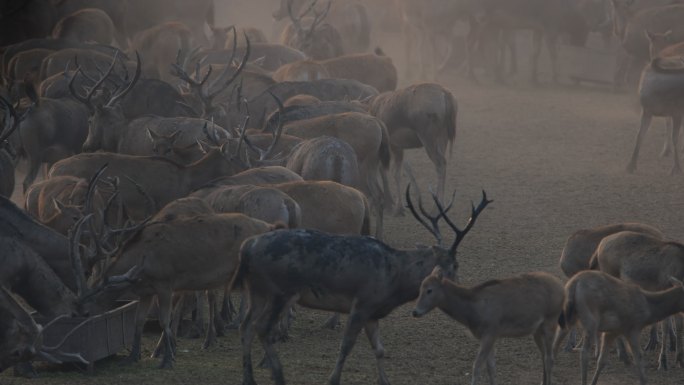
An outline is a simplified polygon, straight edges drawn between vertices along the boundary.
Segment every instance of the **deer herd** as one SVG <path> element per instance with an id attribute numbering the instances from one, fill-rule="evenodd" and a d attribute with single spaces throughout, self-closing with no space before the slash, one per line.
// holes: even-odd
<path id="1" fill-rule="evenodd" d="M 255 384 L 251 351 L 255 336 L 261 344 L 275 384 L 285 384 L 285 375 L 273 343 L 287 335 L 293 305 L 347 314 L 339 354 L 328 384 L 341 384 L 342 368 L 363 328 L 376 358 L 378 384 L 389 385 L 378 322 L 400 306 L 417 299 L 412 315 L 420 318 L 436 307 L 469 329 L 481 344 L 471 373 L 474 385 L 485 366 L 490 385 L 495 383 L 494 345 L 498 338 L 532 336 L 542 356 L 542 384 L 551 384 L 553 362 L 569 332 L 565 350 L 580 349 L 581 382 L 587 384 L 589 352 L 597 344 L 597 364 L 592 381 L 595 385 L 614 341 L 623 360 L 630 350 L 641 384 L 647 383 L 639 337 L 644 327 L 660 322 L 661 338 L 654 325 L 648 350 L 661 343 L 659 367 L 668 368 L 666 337 L 672 338 L 677 364 L 684 365 L 681 339 L 684 298 L 684 245 L 667 239 L 658 229 L 639 223 L 622 223 L 577 231 L 568 240 L 559 261 L 568 283 L 546 272 L 532 272 L 468 287 L 459 284 L 457 248 L 490 202 L 485 191 L 462 229 L 448 216 L 454 200 L 446 205 L 447 158 L 455 143 L 459 109 L 454 95 L 439 83 L 421 82 L 401 87 L 396 66 L 380 47 L 370 47 L 377 9 L 396 10 L 395 23 L 404 35 L 407 79 L 432 80 L 452 55 L 453 24 L 459 20 L 470 25 L 465 42 L 469 75 L 495 46 L 494 77 L 501 80 L 506 49 L 512 52 L 512 71 L 516 70 L 514 32 L 521 29 L 533 31 L 531 80 L 535 81 L 542 40 L 550 52 L 553 79 L 557 81 L 557 40 L 583 46 L 590 32 L 613 31 L 620 45 L 615 87 L 627 82 L 630 66 L 644 66 L 638 93 L 643 112 L 637 142 L 626 171 L 635 172 L 640 146 L 653 117 L 668 117 L 671 132 L 663 150 L 674 157 L 672 173 L 680 173 L 678 137 L 684 111 L 684 5 L 676 1 L 600 0 L 372 0 L 274 0 L 272 18 L 286 23 L 277 43 L 269 42 L 266 33 L 252 26 L 218 27 L 214 0 L 88 0 L 12 0 L 0 7 L 0 110 L 0 352 L 0 371 L 13 366 L 18 374 L 31 375 L 33 359 L 85 362 L 79 353 L 43 344 L 42 333 L 61 318 L 89 317 L 114 308 L 122 295 L 139 299 L 129 363 L 141 360 L 143 328 L 151 309 L 157 309 L 162 334 L 155 352 L 165 369 L 174 365 L 179 324 L 189 307 L 199 315 L 209 306 L 204 348 L 213 345 L 229 324 L 239 325 L 244 385 Z M 434 246 L 400 250 L 384 242 L 384 215 L 401 215 L 405 209 L 436 238 Z M 431 208 L 426 208 L 403 151 L 422 147 L 437 173 Z M 21 161 L 26 169 L 22 184 L 15 189 L 15 168 Z M 241 293 L 240 311 L 234 314 L 230 294 Z M 52 322 L 38 326 L 26 306 Z M 439 224 L 450 227 L 453 239 L 448 245 Z M 412 183 L 402 185 L 402 172 L 408 173 Z M 204 329 L 203 315 L 194 319 Z M 337 326 L 337 316 L 326 325 Z"/>

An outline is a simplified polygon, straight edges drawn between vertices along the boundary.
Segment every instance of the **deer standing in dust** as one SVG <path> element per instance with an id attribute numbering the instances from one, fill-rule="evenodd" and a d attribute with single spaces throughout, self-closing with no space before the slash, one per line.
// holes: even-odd
<path id="1" fill-rule="evenodd" d="M 585 271 L 574 276 L 565 286 L 566 296 L 562 318 L 565 326 L 573 326 L 579 321 L 584 329 L 584 342 L 581 352 L 581 385 L 587 385 L 589 351 L 594 342 L 598 341 L 600 333 L 600 351 L 595 372 L 592 379 L 592 385 L 596 385 L 599 375 L 606 365 L 608 348 L 617 337 L 625 336 L 632 351 L 638 376 L 641 385 L 646 385 L 645 371 L 639 339 L 642 329 L 646 326 L 659 321 L 684 310 L 684 289 L 680 280 L 672 279 L 676 286 L 660 291 L 647 291 L 636 285 L 627 283 L 605 273 L 594 271 Z M 561 329 L 558 334 L 554 343 L 554 350 L 557 351 L 566 333 L 566 329 Z"/>
<path id="2" fill-rule="evenodd" d="M 629 283 L 635 284 L 645 290 L 653 291 L 664 290 L 671 286 L 670 277 L 684 280 L 684 245 L 677 242 L 664 240 L 645 234 L 628 231 L 624 231 L 605 237 L 598 246 L 592 258 L 590 265 L 593 270 L 599 269 L 603 272 Z M 667 369 L 667 350 L 665 342 L 665 327 L 668 322 L 661 322 L 662 342 L 659 357 L 659 369 Z M 676 362 L 684 367 L 684 352 L 681 342 L 682 329 L 677 327 L 675 342 L 676 348 Z"/>
<path id="3" fill-rule="evenodd" d="M 613 234 L 624 231 L 631 231 L 646 234 L 659 239 L 665 238 L 661 231 L 649 225 L 637 223 L 619 223 L 617 224 L 601 226 L 588 229 L 580 229 L 573 233 L 567 240 L 560 257 L 559 262 L 559 266 L 567 278 L 571 278 L 578 273 L 590 269 L 590 261 L 601 241 L 606 237 Z M 570 351 L 575 345 L 576 339 L 575 330 L 573 330 L 564 349 L 566 351 Z M 651 337 L 647 349 L 650 350 L 654 349 L 657 343 L 657 333 L 655 328 L 652 328 Z"/>
<path id="4" fill-rule="evenodd" d="M 532 335 L 542 356 L 543 376 L 542 385 L 550 385 L 553 362 L 553 343 L 562 309 L 564 297 L 563 284 L 559 279 L 547 273 L 539 272 L 523 274 L 510 278 L 488 281 L 470 288 L 460 286 L 446 277 L 441 267 L 437 266 L 422 282 L 419 297 L 412 313 L 414 317 L 423 316 L 436 307 L 468 328 L 473 335 L 480 341 L 480 347 L 473 366 L 472 385 L 476 384 L 485 362 L 490 385 L 495 383 L 495 367 L 494 344 L 500 337 L 518 337 Z"/>
<path id="5" fill-rule="evenodd" d="M 243 353 L 243 385 L 255 385 L 251 356 L 251 345 L 256 333 L 270 362 L 275 385 L 285 384 L 282 367 L 269 336 L 281 313 L 296 299 L 299 304 L 306 307 L 349 314 L 337 362 L 328 382 L 332 385 L 339 385 L 344 364 L 361 330 L 365 330 L 377 359 L 378 383 L 388 385 L 389 381 L 383 368 L 384 349 L 379 337 L 379 321 L 397 307 L 417 297 L 420 283 L 436 266 L 441 266 L 448 277 L 453 277 L 457 271 L 456 249 L 475 223 L 479 215 L 490 202 L 484 193 L 480 203 L 472 208 L 471 218 L 462 231 L 446 215 L 446 211 L 434 196 L 441 213 L 431 217 L 419 206 L 426 219 L 419 215 L 410 201 L 410 192 L 407 187 L 407 199 L 414 215 L 438 240 L 438 245 L 426 248 L 400 250 L 392 248 L 376 239 L 368 237 L 332 235 L 311 230 L 280 230 L 250 238 L 243 243 L 240 253 L 240 267 L 233 279 L 232 288 L 241 283 L 249 304 L 240 330 Z M 443 217 L 457 236 L 448 249 L 443 247 L 438 224 Z"/>
<path id="6" fill-rule="evenodd" d="M 401 196 L 401 175 L 403 163 L 403 150 L 423 147 L 436 169 L 438 181 L 437 196 L 441 201 L 444 195 L 446 176 L 446 159 L 447 147 L 453 148 L 456 133 L 457 103 L 452 93 L 442 86 L 431 83 L 424 83 L 411 86 L 392 92 L 383 93 L 368 100 L 370 113 L 384 122 L 390 137 L 390 150 L 392 157 L 392 170 L 397 194 L 394 208 L 398 213 L 402 211 Z"/>

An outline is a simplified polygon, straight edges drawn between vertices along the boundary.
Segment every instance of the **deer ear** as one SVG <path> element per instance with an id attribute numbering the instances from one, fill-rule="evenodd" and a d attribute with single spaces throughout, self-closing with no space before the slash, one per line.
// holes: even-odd
<path id="1" fill-rule="evenodd" d="M 444 273 L 443 269 L 439 266 L 436 266 L 433 270 L 431 274 L 432 275 L 436 277 L 437 279 L 441 281 L 444 277 Z"/>
<path id="2" fill-rule="evenodd" d="M 669 278 L 670 282 L 674 285 L 672 286 L 683 287 L 684 287 L 684 283 L 678 279 L 672 276 L 670 276 Z"/>

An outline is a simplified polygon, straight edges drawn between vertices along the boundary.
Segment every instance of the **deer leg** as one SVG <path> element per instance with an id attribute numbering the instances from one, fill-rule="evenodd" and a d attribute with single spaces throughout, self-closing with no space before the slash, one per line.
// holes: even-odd
<path id="1" fill-rule="evenodd" d="M 666 157 L 670 155 L 672 146 L 671 140 L 672 134 L 672 119 L 666 119 L 666 132 L 664 144 L 660 155 L 662 157 Z"/>
<path id="2" fill-rule="evenodd" d="M 601 337 L 600 346 L 600 350 L 596 368 L 592 380 L 592 385 L 596 385 L 600 373 L 605 367 L 607 363 L 607 358 L 608 348 L 612 343 L 616 336 L 612 334 L 608 333 L 603 333 Z"/>
<path id="3" fill-rule="evenodd" d="M 269 306 L 267 300 L 253 293 L 248 293 L 248 303 L 244 317 L 240 325 L 240 339 L 242 347 L 243 371 L 243 380 L 242 385 L 256 385 L 253 375 L 253 368 L 251 356 L 251 347 L 254 337 L 256 324 L 262 316 Z"/>
<path id="4" fill-rule="evenodd" d="M 394 179 L 395 185 L 395 190 L 397 193 L 395 200 L 394 208 L 394 212 L 395 216 L 400 216 L 404 214 L 404 210 L 401 198 L 401 177 L 403 161 L 403 150 L 397 147 L 391 146 L 392 158 L 392 171 Z"/>
<path id="5" fill-rule="evenodd" d="M 489 356 L 494 344 L 495 340 L 492 336 L 483 336 L 480 342 L 480 346 L 475 360 L 473 366 L 472 374 L 471 385 L 476 385 L 477 380 L 480 376 L 482 364 L 486 362 Z M 488 369 L 489 371 L 489 365 L 487 362 Z"/>
<path id="6" fill-rule="evenodd" d="M 597 326 L 593 320 L 582 320 L 582 324 L 584 328 L 583 339 L 583 344 L 580 353 L 581 381 L 581 385 L 587 385 L 587 380 L 588 368 L 590 351 L 596 340 L 597 336 Z"/>
<path id="7" fill-rule="evenodd" d="M 557 39 L 555 35 L 551 36 L 546 32 L 544 37 L 549 54 L 551 63 L 552 77 L 553 82 L 556 83 L 558 82 L 558 73 L 557 50 Z"/>
<path id="8" fill-rule="evenodd" d="M 677 116 L 672 116 L 672 136 L 673 158 L 673 166 L 671 170 L 670 175 L 674 175 L 681 174 L 681 170 L 679 156 L 679 152 L 678 139 L 682 121 L 682 116 L 681 115 Z"/>
<path id="9" fill-rule="evenodd" d="M 626 168 L 627 173 L 632 173 L 636 170 L 637 166 L 637 161 L 641 144 L 650 125 L 652 120 L 652 115 L 644 110 L 642 113 L 640 127 L 636 139 L 635 145 L 630 161 Z"/>
<path id="10" fill-rule="evenodd" d="M 222 306 L 221 310 L 220 315 L 224 322 L 228 324 L 232 324 L 235 321 L 233 317 L 234 317 L 236 312 L 230 296 L 230 289 L 227 284 L 224 288 L 224 293 L 222 302 Z M 239 319 L 237 322 L 239 323 Z"/>
<path id="11" fill-rule="evenodd" d="M 566 336 L 570 333 L 570 337 L 568 340 L 568 342 L 573 339 L 572 334 L 576 332 L 576 328 L 568 326 L 567 328 L 558 328 L 556 332 L 553 344 L 553 351 L 554 355 L 558 354 L 561 345 Z M 566 342 L 566 347 L 568 345 Z"/>
<path id="12" fill-rule="evenodd" d="M 214 290 L 206 290 L 209 306 L 209 315 L 208 317 L 209 321 L 205 337 L 202 348 L 206 350 L 214 344 L 216 340 L 216 329 L 214 320 L 216 315 L 216 296 Z M 199 302 L 197 306 L 200 306 Z"/>
<path id="13" fill-rule="evenodd" d="M 511 57 L 511 65 L 508 72 L 509 75 L 515 75 L 518 71 L 517 54 L 516 37 L 515 33 L 504 37 L 505 43 L 508 47 L 510 51 Z"/>
<path id="14" fill-rule="evenodd" d="M 534 339 L 541 354 L 543 366 L 543 376 L 542 385 L 551 385 L 551 375 L 553 364 L 553 342 L 557 320 L 552 320 L 554 321 L 542 324 L 534 334 Z"/>
<path id="15" fill-rule="evenodd" d="M 170 326 L 171 310 L 171 301 L 172 293 L 170 290 L 166 293 L 159 293 L 157 297 L 159 306 L 159 323 L 163 330 L 162 337 L 164 340 L 164 353 L 160 367 L 163 369 L 172 368 L 174 359 L 175 348 Z"/>
<path id="16" fill-rule="evenodd" d="M 645 351 L 651 351 L 655 350 L 658 344 L 658 336 L 657 327 L 653 324 L 650 328 L 649 336 L 649 340 L 645 347 L 644 348 Z"/>
<path id="17" fill-rule="evenodd" d="M 679 367 L 684 367 L 684 353 L 682 350 L 683 345 L 682 344 L 682 335 L 683 335 L 682 331 L 684 324 L 684 318 L 681 314 L 673 315 L 675 329 L 673 338 L 675 342 L 676 361 Z"/>
<path id="18" fill-rule="evenodd" d="M 629 333 L 630 334 L 626 336 L 627 342 L 629 345 L 633 355 L 637 373 L 639 377 L 641 385 L 646 385 L 645 371 L 642 354 L 639 342 L 640 333 L 637 331 Z"/>
<path id="19" fill-rule="evenodd" d="M 173 295 L 173 314 L 171 318 L 171 328 L 173 335 L 174 340 L 178 334 L 178 330 L 181 320 L 183 316 L 186 298 L 185 294 L 177 293 Z M 152 354 L 152 358 L 157 358 L 162 355 L 163 349 L 163 339 L 160 338 Z"/>
<path id="20" fill-rule="evenodd" d="M 438 198 L 441 202 L 444 202 L 444 197 L 446 174 L 446 159 L 444 155 L 446 152 L 446 141 L 440 143 L 436 143 L 439 139 L 427 137 L 425 134 L 418 134 L 419 138 L 429 158 L 435 167 L 438 183 L 436 194 Z"/>
<path id="21" fill-rule="evenodd" d="M 262 344 L 265 354 L 263 361 L 268 363 L 271 369 L 273 381 L 277 385 L 284 385 L 285 381 L 282 366 L 279 360 L 278 356 L 273 347 L 274 339 L 272 335 L 273 328 L 277 323 L 290 301 L 290 299 L 280 296 L 274 299 L 270 307 L 269 311 L 265 312 L 260 322 L 257 323 L 257 334 Z"/>
<path id="22" fill-rule="evenodd" d="M 354 304 L 350 313 L 349 314 L 345 328 L 344 333 L 335 367 L 328 381 L 328 385 L 339 385 L 340 383 L 342 370 L 346 359 L 354 345 L 359 333 L 366 323 L 366 319 L 357 309 L 358 305 Z"/>
<path id="23" fill-rule="evenodd" d="M 617 354 L 619 359 L 623 362 L 625 366 L 630 366 L 631 364 L 630 358 L 623 338 L 621 337 L 617 339 Z M 598 350 L 598 345 L 597 348 Z"/>
<path id="24" fill-rule="evenodd" d="M 379 320 L 372 320 L 367 322 L 364 328 L 368 339 L 373 350 L 375 354 L 377 364 L 378 374 L 378 384 L 383 385 L 388 385 L 390 384 L 385 372 L 383 363 L 384 355 L 384 348 L 380 339 L 379 332 Z"/>
<path id="25" fill-rule="evenodd" d="M 658 362 L 659 362 L 658 370 L 668 370 L 667 359 L 667 347 L 666 349 L 667 343 L 667 332 L 668 326 L 666 321 L 662 321 L 658 323 L 660 331 L 662 344 L 661 342 L 661 348 L 659 354 Z"/>
<path id="26" fill-rule="evenodd" d="M 140 361 L 141 355 L 141 342 L 143 330 L 154 296 L 145 296 L 140 298 L 136 312 L 136 326 L 130 354 L 124 362 L 124 364 L 129 364 Z"/>

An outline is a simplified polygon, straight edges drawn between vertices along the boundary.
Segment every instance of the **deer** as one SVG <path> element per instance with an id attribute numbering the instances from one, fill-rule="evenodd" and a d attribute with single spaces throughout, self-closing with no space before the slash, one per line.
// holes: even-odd
<path id="1" fill-rule="evenodd" d="M 580 229 L 573 233 L 567 240 L 560 257 L 559 262 L 559 266 L 567 278 L 571 278 L 578 273 L 590 269 L 590 261 L 601 241 L 607 236 L 624 231 L 631 231 L 646 234 L 658 239 L 664 239 L 663 233 L 659 230 L 649 225 L 638 223 L 630 223 L 629 222 L 600 226 L 588 229 Z M 650 350 L 654 349 L 657 343 L 657 333 L 655 328 L 652 328 L 650 341 L 646 349 Z M 569 352 L 574 346 L 576 341 L 574 329 L 569 338 L 564 350 Z"/>
<path id="2" fill-rule="evenodd" d="M 360 331 L 365 330 L 377 361 L 378 383 L 388 385 L 389 381 L 383 369 L 384 348 L 379 338 L 379 321 L 397 307 L 416 298 L 420 283 L 437 266 L 441 266 L 448 277 L 453 277 L 457 269 L 456 248 L 471 229 L 479 215 L 489 203 L 484 192 L 481 202 L 473 208 L 467 225 L 461 231 L 446 215 L 445 209 L 434 196 L 441 213 L 431 217 L 419 206 L 427 218 L 420 217 L 410 201 L 410 191 L 407 187 L 407 202 L 417 220 L 429 230 L 439 242 L 434 247 L 402 250 L 395 249 L 374 238 L 355 235 L 336 235 L 306 229 L 278 230 L 246 239 L 240 250 L 240 266 L 232 280 L 231 287 L 241 286 L 248 299 L 248 305 L 240 330 L 243 358 L 243 385 L 255 385 L 251 356 L 251 345 L 256 333 L 271 365 L 272 378 L 277 385 L 285 384 L 283 369 L 269 336 L 280 314 L 294 301 L 306 307 L 349 314 L 336 365 L 328 381 L 331 385 L 337 385 L 341 382 L 342 369 Z M 443 247 L 438 225 L 442 217 L 457 236 L 449 248 Z"/>
<path id="3" fill-rule="evenodd" d="M 166 158 L 151 156 L 139 156 L 111 153 L 83 153 L 57 162 L 49 171 L 49 177 L 65 175 L 87 178 L 107 163 L 108 167 L 104 172 L 103 177 L 116 177 L 131 183 L 122 183 L 120 196 L 126 207 L 130 219 L 139 220 L 146 218 L 151 210 L 155 212 L 173 200 L 186 196 L 192 191 L 219 177 L 233 175 L 252 167 L 243 159 L 244 147 L 238 144 L 233 152 L 229 143 L 225 143 L 220 147 L 210 147 L 205 155 L 199 160 L 188 165 L 178 164 Z M 265 161 L 271 156 L 280 135 L 276 134 L 267 150 L 262 152 L 261 161 Z M 248 119 L 247 117 L 238 131 L 243 132 Z M 244 140 L 242 136 L 239 143 Z"/>
<path id="4" fill-rule="evenodd" d="M 436 307 L 467 328 L 481 342 L 473 367 L 471 384 L 476 385 L 485 362 L 490 385 L 495 383 L 495 366 L 494 345 L 497 339 L 504 337 L 520 337 L 532 335 L 542 356 L 543 376 L 542 385 L 550 385 L 553 362 L 553 344 L 558 324 L 559 317 L 562 313 L 564 298 L 564 286 L 558 278 L 550 274 L 542 272 L 527 273 L 504 279 L 487 281 L 472 287 L 464 287 L 445 277 L 445 273 L 440 266 L 436 266 L 430 275 L 425 278 L 421 284 L 419 296 L 412 314 L 415 317 L 421 317 Z"/>
<path id="5" fill-rule="evenodd" d="M 52 37 L 70 39 L 86 43 L 93 42 L 106 45 L 110 45 L 114 41 L 115 33 L 115 28 L 112 20 L 105 11 L 97 8 L 83 8 L 63 17 L 56 23 L 52 30 Z"/>
<path id="6" fill-rule="evenodd" d="M 268 132 L 273 131 L 281 119 L 285 125 L 298 121 L 302 121 L 315 118 L 320 118 L 331 115 L 353 112 L 368 115 L 368 107 L 359 102 L 353 101 L 322 101 L 314 96 L 305 94 L 299 94 L 282 100 L 287 100 L 283 104 L 283 108 L 273 112 L 268 116 L 263 125 L 263 131 Z M 298 102 L 297 99 L 301 100 L 304 99 L 304 102 Z M 287 105 L 289 100 L 291 105 Z"/>
<path id="7" fill-rule="evenodd" d="M 594 270 L 599 270 L 627 282 L 635 284 L 643 289 L 652 291 L 663 290 L 670 286 L 669 276 L 679 279 L 684 277 L 684 246 L 677 242 L 664 240 L 645 234 L 635 232 L 625 231 L 606 236 L 597 247 L 589 266 Z M 676 362 L 684 366 L 684 355 L 680 340 L 681 330 L 677 330 L 677 335 L 675 339 Z M 659 368 L 663 370 L 667 369 L 666 343 L 662 343 L 659 358 Z M 663 332 L 663 341 L 665 341 L 665 322 L 660 324 Z"/>
<path id="8" fill-rule="evenodd" d="M 636 285 L 625 282 L 608 274 L 597 271 L 585 271 L 579 273 L 569 280 L 565 287 L 565 302 L 563 308 L 562 322 L 567 326 L 572 326 L 580 322 L 585 330 L 584 335 L 585 343 L 581 351 L 581 385 L 587 385 L 587 376 L 590 345 L 600 337 L 600 351 L 595 372 L 592 378 L 592 384 L 596 384 L 600 373 L 605 368 L 608 348 L 617 337 L 622 336 L 626 338 L 634 357 L 636 370 L 641 385 L 646 385 L 646 378 L 639 338 L 643 328 L 684 310 L 684 288 L 679 280 L 672 277 L 669 279 L 675 286 L 659 291 L 648 291 Z M 566 333 L 566 329 L 561 329 L 556 337 L 553 347 L 556 351 Z"/>
<path id="9" fill-rule="evenodd" d="M 342 38 L 342 47 L 344 52 L 363 52 L 367 50 L 370 45 L 370 37 L 372 27 L 366 3 L 359 1 L 346 1 L 344 2 L 333 2 L 326 18 L 327 22 L 334 26 Z M 310 0 L 280 0 L 279 8 L 272 13 L 274 21 L 281 21 L 293 14 L 301 13 L 307 10 L 307 7 L 320 8 L 318 3 Z M 327 4 L 322 6 L 327 7 Z"/>
<path id="10" fill-rule="evenodd" d="M 31 105 L 22 118 L 17 131 L 21 145 L 19 155 L 26 158 L 29 164 L 27 173 L 22 183 L 24 194 L 36 178 L 42 164 L 46 163 L 48 167 L 59 160 L 79 152 L 81 146 L 87 135 L 87 125 L 88 113 L 87 108 L 71 98 L 52 99 L 48 98 L 40 98 L 31 84 L 26 84 L 26 91 L 31 101 Z"/>
<path id="11" fill-rule="evenodd" d="M 347 142 L 333 137 L 322 136 L 303 141 L 293 149 L 287 161 L 286 167 L 291 170 L 301 175 L 304 180 L 329 180 L 359 189 L 360 182 L 359 167 L 356 152 Z"/>
<path id="12" fill-rule="evenodd" d="M 437 190 L 438 199 L 443 199 L 446 176 L 446 161 L 447 145 L 452 153 L 456 132 L 456 122 L 458 109 L 456 101 L 451 92 L 439 85 L 431 83 L 422 83 L 379 95 L 367 101 L 370 113 L 380 119 L 385 125 L 389 134 L 390 152 L 393 165 L 392 170 L 397 193 L 394 209 L 397 214 L 401 214 L 401 177 L 404 149 L 417 148 L 423 147 L 435 167 L 438 181 Z"/>
<path id="13" fill-rule="evenodd" d="M 619 89 L 626 81 L 631 68 L 647 63 L 649 58 L 649 43 L 645 31 L 652 33 L 664 33 L 671 30 L 670 38 L 674 41 L 681 41 L 684 37 L 684 30 L 678 22 L 684 14 L 684 4 L 667 5 L 650 2 L 641 7 L 631 8 L 631 1 L 625 2 L 614 0 L 612 2 L 613 12 L 613 31 L 620 41 L 621 49 L 616 59 L 616 68 L 614 80 L 614 88 Z"/>
<path id="14" fill-rule="evenodd" d="M 275 81 L 309 81 L 330 78 L 353 79 L 374 87 L 380 92 L 392 91 L 396 89 L 397 83 L 397 70 L 390 57 L 385 56 L 379 47 L 374 53 L 349 54 L 321 61 L 307 60 L 290 63 L 279 68 L 273 75 Z"/>
<path id="15" fill-rule="evenodd" d="M 643 69 L 638 90 L 639 98 L 642 109 L 640 125 L 631 157 L 626 167 L 627 173 L 634 173 L 637 168 L 637 162 L 642 141 L 650 126 L 653 116 L 670 117 L 672 128 L 670 141 L 673 153 L 673 164 L 669 175 L 681 174 L 679 159 L 678 138 L 684 112 L 684 96 L 679 91 L 684 81 L 682 77 L 684 73 L 684 68 L 679 59 L 656 58 Z"/>
<path id="16" fill-rule="evenodd" d="M 280 38 L 280 42 L 285 45 L 295 48 L 303 52 L 313 59 L 320 60 L 332 58 L 340 56 L 344 53 L 343 40 L 341 35 L 337 29 L 331 24 L 324 21 L 327 15 L 333 2 L 329 0 L 324 10 L 319 12 L 315 8 L 316 0 L 300 14 L 296 17 L 292 8 L 292 1 L 289 1 L 287 7 L 289 16 L 291 23 L 282 32 Z M 302 19 L 307 15 L 313 12 L 313 19 Z"/>
<path id="17" fill-rule="evenodd" d="M 124 246 L 105 270 L 96 285 L 108 281 L 108 277 L 124 275 L 135 267 L 134 278 L 125 285 L 96 293 L 91 297 L 95 304 L 104 304 L 109 303 L 126 291 L 130 291 L 141 297 L 136 314 L 136 327 L 131 352 L 128 358 L 128 362 L 136 362 L 140 359 L 142 330 L 153 299 L 156 295 L 159 305 L 159 321 L 163 331 L 161 339 L 164 351 L 160 368 L 172 368 L 175 350 L 171 325 L 171 304 L 172 294 L 177 291 L 216 289 L 229 282 L 239 264 L 238 251 L 241 244 L 248 237 L 273 230 L 276 226 L 239 214 L 206 214 L 189 217 L 181 216 L 170 220 L 150 222 L 132 239 Z"/>
<path id="18" fill-rule="evenodd" d="M 389 185 L 387 180 L 386 171 L 390 164 L 391 141 L 387 128 L 380 118 L 373 117 L 365 113 L 351 112 L 347 113 L 327 115 L 305 120 L 298 120 L 284 126 L 284 133 L 306 139 L 312 139 L 327 136 L 337 138 L 346 142 L 352 147 L 357 159 L 358 183 L 350 185 L 361 190 L 370 197 L 377 220 L 375 232 L 377 237 L 382 238 L 383 217 L 385 204 L 393 202 L 389 190 Z M 293 158 L 295 154 L 293 149 L 290 160 L 294 162 Z M 341 183 L 348 184 L 339 180 L 334 180 Z M 378 181 L 382 181 L 381 187 Z M 308 178 L 303 175 L 304 179 Z"/>
<path id="19" fill-rule="evenodd" d="M 181 22 L 175 21 L 169 21 L 138 32 L 132 39 L 131 49 L 141 52 L 145 64 L 143 68 L 143 73 L 145 77 L 155 78 L 170 82 L 175 80 L 168 70 L 168 63 L 173 63 L 177 56 L 178 51 L 186 52 L 190 52 L 191 48 L 191 44 L 192 34 L 189 28 Z"/>

